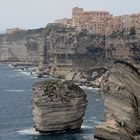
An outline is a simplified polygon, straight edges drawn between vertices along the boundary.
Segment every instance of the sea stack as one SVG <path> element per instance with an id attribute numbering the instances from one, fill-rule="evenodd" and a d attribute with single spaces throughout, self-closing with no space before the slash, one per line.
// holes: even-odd
<path id="1" fill-rule="evenodd" d="M 139 140 L 140 138 L 140 86 L 140 74 L 138 71 L 138 69 L 131 64 L 126 62 L 119 61 L 117 62 L 116 62 L 114 67 L 105 74 L 102 80 L 101 87 L 102 95 L 104 99 L 105 112 L 106 118 L 106 122 L 103 123 L 98 126 L 95 127 L 94 137 L 107 140 Z"/>
<path id="2" fill-rule="evenodd" d="M 79 130 L 81 127 L 83 120 L 83 118 L 87 104 L 86 94 L 84 92 L 79 86 L 74 84 L 75 83 L 65 81 L 57 80 L 50 80 L 46 81 L 40 82 L 33 84 L 32 90 L 33 88 L 33 96 L 32 100 L 33 108 L 33 118 L 35 125 L 35 129 L 41 133 L 41 132 L 45 133 L 49 132 L 53 132 Z"/>

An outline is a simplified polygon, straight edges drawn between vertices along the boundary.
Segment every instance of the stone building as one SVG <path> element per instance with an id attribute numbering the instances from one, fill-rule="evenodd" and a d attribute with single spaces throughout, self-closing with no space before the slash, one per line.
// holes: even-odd
<path id="1" fill-rule="evenodd" d="M 15 28 L 7 28 L 6 31 L 7 34 L 11 34 L 11 33 L 24 30 L 25 29 Z"/>
<path id="2" fill-rule="evenodd" d="M 72 19 L 68 18 L 64 18 L 62 19 L 58 19 L 53 22 L 58 23 L 68 26 L 72 26 Z"/>
<path id="3" fill-rule="evenodd" d="M 79 31 L 83 30 L 84 29 L 85 29 L 90 32 L 88 33 L 96 34 L 100 34 L 104 35 L 105 33 L 106 22 L 111 19 L 112 19 L 113 16 L 108 12 L 106 11 L 85 11 L 83 10 L 85 9 L 76 7 L 72 9 L 72 19 L 67 18 L 55 20 L 55 23 L 59 23 L 65 25 L 76 26 Z"/>
<path id="4" fill-rule="evenodd" d="M 121 30 L 125 29 L 126 33 L 127 33 L 129 32 L 131 27 L 135 27 L 137 33 L 139 32 L 140 28 L 140 13 L 135 14 L 128 15 L 116 16 L 112 18 L 112 19 L 107 22 L 106 31 L 106 35 L 110 34 L 117 31 L 121 31 Z"/>
<path id="5" fill-rule="evenodd" d="M 112 19 L 113 16 L 108 12 L 106 11 L 84 11 L 83 8 L 80 8 L 76 7 L 72 9 L 72 14 L 73 24 L 75 27 L 76 25 L 79 30 L 86 29 L 91 33 L 96 34 L 100 34 L 104 35 L 105 34 L 105 30 L 107 21 Z"/>
<path id="6" fill-rule="evenodd" d="M 58 23 L 69 26 L 74 26 L 80 31 L 86 29 L 89 33 L 94 34 L 105 35 L 112 34 L 113 32 L 122 31 L 124 28 L 126 34 L 129 34 L 130 30 L 131 27 L 135 27 L 136 31 L 136 33 L 140 35 L 140 13 L 137 13 L 129 15 L 124 15 L 112 17 L 114 16 L 109 13 L 110 12 L 104 11 L 84 11 L 84 9 L 82 8 L 76 7 L 72 9 L 72 17 L 71 19 L 67 18 L 61 19 L 56 20 L 55 23 Z"/>

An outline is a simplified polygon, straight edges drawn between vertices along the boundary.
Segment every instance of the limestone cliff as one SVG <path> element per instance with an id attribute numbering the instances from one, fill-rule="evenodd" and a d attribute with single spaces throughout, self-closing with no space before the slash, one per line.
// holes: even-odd
<path id="1" fill-rule="evenodd" d="M 29 62 L 38 63 L 43 60 L 42 59 L 41 57 L 43 56 L 44 42 L 45 39 L 43 35 L 42 36 L 43 29 L 37 29 L 35 30 L 19 31 L 9 34 L 5 34 L 0 36 L 0 61 L 6 61 L 11 62 L 15 61 L 20 62 Z"/>
<path id="2" fill-rule="evenodd" d="M 111 66 L 111 64 L 112 66 L 114 61 L 121 60 L 132 63 L 139 67 L 140 63 L 140 51 L 139 44 L 140 46 L 140 41 L 139 37 L 121 38 L 117 37 L 112 39 L 113 38 L 105 38 L 104 36 L 100 36 L 87 33 L 89 32 L 83 31 L 79 32 L 75 30 L 67 30 L 69 29 L 62 30 L 58 29 L 60 30 L 54 30 L 49 33 L 46 37 L 47 54 L 47 58 L 48 64 L 52 65 L 52 69 L 51 73 L 55 76 L 59 76 L 66 77 L 71 71 L 76 73 L 80 71 L 84 72 L 88 72 L 92 67 L 96 68 L 97 67 L 103 67 L 107 68 Z"/>
<path id="3" fill-rule="evenodd" d="M 57 77 L 66 77 L 70 71 L 78 73 L 77 72 L 81 71 L 88 72 L 92 67 L 96 68 L 103 67 L 107 68 L 111 66 L 115 60 L 123 60 L 134 64 L 139 67 L 140 63 L 140 37 L 131 37 L 125 38 L 121 37 L 111 38 L 103 36 L 96 35 L 90 34 L 85 30 L 80 32 L 73 28 L 69 28 L 53 25 L 50 29 L 49 25 L 48 27 L 34 30 L 20 31 L 11 34 L 1 35 L 0 38 L 0 61 L 13 61 L 30 62 L 37 63 L 41 62 L 47 66 L 43 68 L 46 68 L 50 70 L 50 74 Z"/>
<path id="4" fill-rule="evenodd" d="M 95 131 L 95 137 L 98 138 L 110 140 L 130 140 L 135 139 L 137 140 L 140 134 L 140 73 L 139 73 L 137 68 L 130 64 L 122 61 L 118 61 L 113 68 L 106 73 L 103 78 L 102 81 L 101 87 L 102 95 L 104 99 L 105 112 L 106 118 L 106 122 L 98 126 L 96 126 Z"/>
<path id="5" fill-rule="evenodd" d="M 74 29 L 62 29 L 64 30 L 58 29 L 60 30 L 52 30 L 48 36 L 46 36 L 47 56 L 47 60 L 50 65 L 52 65 L 52 71 L 54 72 L 50 72 L 55 76 L 63 76 L 65 77 L 70 71 L 74 71 L 90 69 L 93 66 L 98 66 L 103 64 L 105 59 L 105 54 L 104 41 L 105 41 L 103 36 L 93 35 L 85 31 L 82 31 L 80 32 Z"/>
<path id="6" fill-rule="evenodd" d="M 134 37 L 136 38 L 115 38 L 111 39 L 111 38 L 106 39 L 106 56 L 107 60 L 113 60 L 113 62 L 117 60 L 121 60 L 135 64 L 140 64 L 140 38 L 138 37 Z"/>
<path id="7" fill-rule="evenodd" d="M 83 121 L 83 118 L 85 111 L 87 103 L 86 96 L 84 92 L 81 88 L 74 84 L 73 83 L 64 81 L 64 82 L 56 80 L 53 80 L 49 81 L 45 81 L 33 84 L 33 97 L 32 101 L 33 105 L 33 114 L 35 126 L 35 129 L 40 132 L 47 132 L 66 131 L 76 130 L 80 129 Z"/>

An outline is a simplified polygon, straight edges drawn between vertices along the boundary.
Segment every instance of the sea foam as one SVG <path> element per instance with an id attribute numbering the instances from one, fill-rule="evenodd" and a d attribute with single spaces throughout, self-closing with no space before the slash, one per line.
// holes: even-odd
<path id="1" fill-rule="evenodd" d="M 93 127 L 92 126 L 82 125 L 81 128 L 84 129 L 93 129 Z"/>
<path id="2" fill-rule="evenodd" d="M 24 92 L 26 90 L 14 89 L 7 89 L 9 90 L 5 90 L 5 92 Z"/>
<path id="3" fill-rule="evenodd" d="M 40 135 L 39 131 L 38 133 L 34 128 L 29 128 L 25 129 L 17 131 L 17 133 L 19 133 L 21 135 Z"/>

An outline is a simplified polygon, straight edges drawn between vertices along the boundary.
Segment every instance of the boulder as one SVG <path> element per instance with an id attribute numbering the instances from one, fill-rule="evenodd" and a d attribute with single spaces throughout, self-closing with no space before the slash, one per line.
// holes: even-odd
<path id="1" fill-rule="evenodd" d="M 79 130 L 81 127 L 83 120 L 83 118 L 87 104 L 86 94 L 84 92 L 80 87 L 71 82 L 64 81 L 58 80 L 49 80 L 51 81 L 46 81 L 35 83 L 32 88 L 33 90 L 33 96 L 32 100 L 33 108 L 33 118 L 35 125 L 35 129 L 40 132 L 51 132 L 64 131 Z"/>
<path id="2" fill-rule="evenodd" d="M 80 82 L 84 83 L 87 82 L 87 77 L 86 73 L 81 71 L 81 72 L 72 71 L 70 72 L 69 72 L 65 79 L 67 80 L 71 80 L 75 82 Z"/>
<path id="3" fill-rule="evenodd" d="M 137 69 L 132 65 L 129 63 L 120 61 L 115 63 L 114 67 L 110 70 L 107 71 L 102 80 L 101 85 L 101 92 L 104 100 L 105 112 L 105 116 L 106 122 L 103 123 L 98 126 L 95 127 L 95 137 L 98 138 L 110 140 L 123 140 L 128 139 L 126 140 L 136 139 L 140 133 L 140 74 Z"/>
<path id="4" fill-rule="evenodd" d="M 69 80 L 73 80 L 73 79 L 76 74 L 77 73 L 73 71 L 69 73 L 68 74 L 65 79 L 71 81 Z"/>

